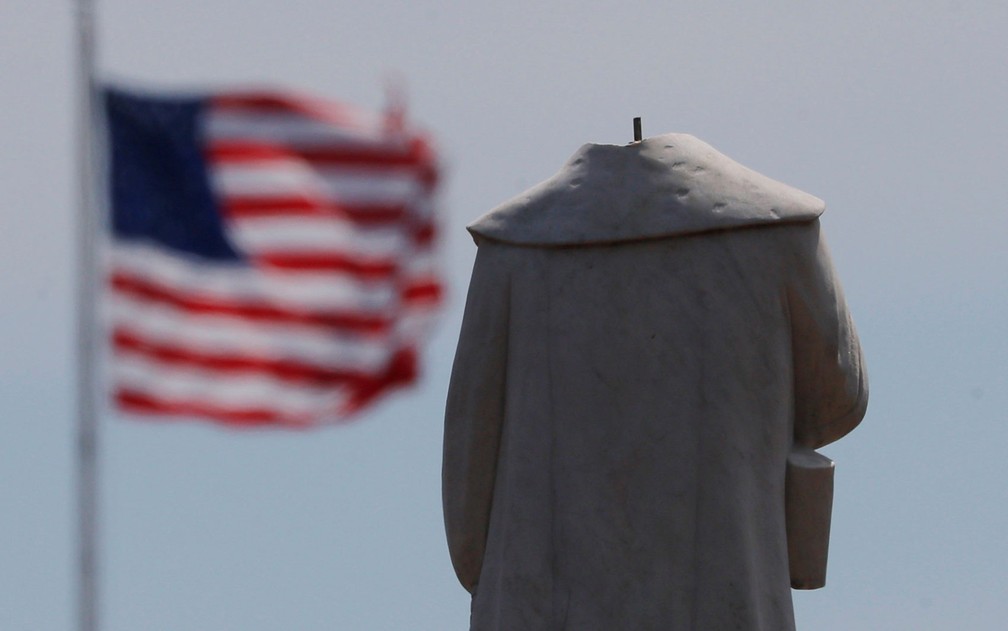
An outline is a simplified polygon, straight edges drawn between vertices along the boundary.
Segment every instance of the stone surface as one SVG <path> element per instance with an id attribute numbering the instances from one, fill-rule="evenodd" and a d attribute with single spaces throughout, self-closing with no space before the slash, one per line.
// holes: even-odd
<path id="1" fill-rule="evenodd" d="M 584 144 L 555 176 L 500 206 L 469 226 L 472 233 L 513 244 L 550 245 L 609 243 L 722 229 L 818 218 L 826 206 L 822 200 L 746 168 L 695 137 L 684 134 L 668 134 L 625 146 Z"/>
<path id="2" fill-rule="evenodd" d="M 832 460 L 808 448 L 797 447 L 788 455 L 785 484 L 785 513 L 791 586 L 796 589 L 817 589 L 825 586 L 833 494 L 834 464 Z"/>
<path id="3" fill-rule="evenodd" d="M 473 594 L 471 630 L 793 630 L 785 501 L 787 459 L 795 446 L 812 449 L 842 437 L 862 419 L 868 397 L 859 345 L 819 229 L 822 201 L 743 168 L 692 136 L 666 134 L 627 146 L 586 145 L 552 178 L 470 225 L 478 247 L 446 408 L 443 479 L 445 519 L 451 558 L 462 585 Z"/>

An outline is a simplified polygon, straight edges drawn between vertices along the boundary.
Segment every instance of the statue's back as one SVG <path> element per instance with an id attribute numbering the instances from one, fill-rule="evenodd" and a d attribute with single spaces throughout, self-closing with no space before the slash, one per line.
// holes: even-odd
<path id="1" fill-rule="evenodd" d="M 849 431 L 862 417 L 866 392 L 857 343 L 814 218 L 601 244 L 514 244 L 478 236 L 479 247 L 448 400 L 445 434 L 444 500 L 449 543 L 460 580 L 473 594 L 473 631 L 730 629 L 786 631 L 793 628 L 784 504 L 785 463 L 796 439 L 815 447 Z"/>

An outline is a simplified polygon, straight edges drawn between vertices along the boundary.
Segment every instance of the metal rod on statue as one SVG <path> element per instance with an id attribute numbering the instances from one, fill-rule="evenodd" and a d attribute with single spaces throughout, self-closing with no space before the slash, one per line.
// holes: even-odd
<path id="1" fill-rule="evenodd" d="M 77 149 L 79 197 L 77 201 L 76 318 L 77 356 L 76 360 L 77 472 L 78 532 L 78 631 L 98 631 L 97 539 L 98 517 L 98 428 L 96 402 L 95 353 L 96 225 L 96 174 L 94 132 L 95 116 L 95 62 L 94 7 L 93 0 L 76 0 L 77 54 Z"/>

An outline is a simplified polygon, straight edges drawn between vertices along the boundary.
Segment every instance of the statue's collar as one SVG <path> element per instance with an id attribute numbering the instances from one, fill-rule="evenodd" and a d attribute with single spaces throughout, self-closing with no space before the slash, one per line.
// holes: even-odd
<path id="1" fill-rule="evenodd" d="M 784 222 L 809 221 L 819 216 L 825 209 L 824 201 L 744 167 L 693 136 L 685 134 L 665 134 L 627 145 L 586 144 L 579 149 L 556 175 L 499 206 L 467 227 L 478 241 L 480 237 L 513 244 L 550 246 L 613 243 Z"/>

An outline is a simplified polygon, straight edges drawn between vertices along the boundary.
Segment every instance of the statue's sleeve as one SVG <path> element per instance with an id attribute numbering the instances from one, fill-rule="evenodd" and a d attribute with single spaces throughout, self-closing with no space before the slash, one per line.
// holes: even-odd
<path id="1" fill-rule="evenodd" d="M 442 490 L 446 531 L 451 559 L 460 582 L 471 593 L 475 593 L 482 565 L 489 525 L 502 425 L 504 416 L 508 329 L 509 291 L 508 272 L 501 255 L 502 246 L 488 243 L 479 247 L 473 271 L 449 388 L 445 415 Z"/>
<path id="2" fill-rule="evenodd" d="M 791 326 L 794 379 L 794 426 L 795 442 L 803 446 L 816 448 L 839 439 L 859 424 L 867 408 L 868 391 L 867 376 L 858 337 L 833 268 L 826 244 L 821 234 L 819 220 L 798 228 L 797 258 L 790 267 L 787 295 Z"/>

